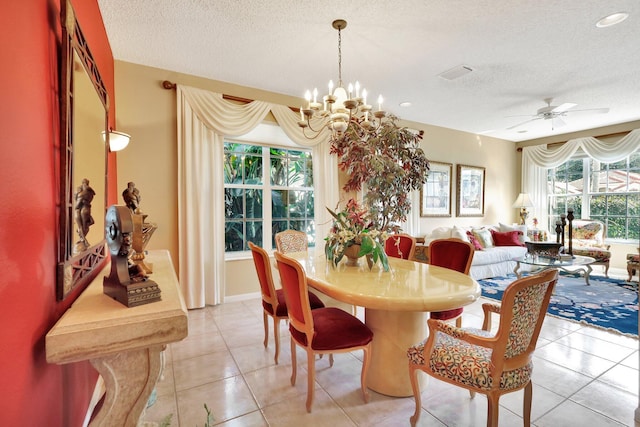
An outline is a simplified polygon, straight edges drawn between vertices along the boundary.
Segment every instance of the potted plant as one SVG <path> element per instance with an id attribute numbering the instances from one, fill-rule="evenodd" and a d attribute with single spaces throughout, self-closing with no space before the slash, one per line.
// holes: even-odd
<path id="1" fill-rule="evenodd" d="M 347 265 L 357 265 L 358 258 L 365 256 L 370 270 L 375 263 L 380 262 L 385 272 L 389 270 L 389 266 L 387 256 L 384 250 L 384 241 L 387 237 L 386 233 L 375 228 L 371 216 L 366 208 L 360 206 L 356 200 L 350 199 L 342 210 L 336 212 L 328 208 L 327 209 L 334 219 L 333 224 L 326 239 L 325 254 L 328 261 L 336 266 L 346 255 L 348 259 Z"/>
<path id="2" fill-rule="evenodd" d="M 410 191 L 418 190 L 425 183 L 429 169 L 429 162 L 419 144 L 424 132 L 415 132 L 405 127 L 398 126 L 396 116 L 390 115 L 383 121 L 375 132 L 367 131 L 357 126 L 350 126 L 341 136 L 331 140 L 331 153 L 337 155 L 339 168 L 350 176 L 342 189 L 347 192 L 359 191 L 365 186 L 367 191 L 363 200 L 368 210 L 375 229 L 381 231 L 400 231 L 399 223 L 404 222 L 411 208 Z"/>

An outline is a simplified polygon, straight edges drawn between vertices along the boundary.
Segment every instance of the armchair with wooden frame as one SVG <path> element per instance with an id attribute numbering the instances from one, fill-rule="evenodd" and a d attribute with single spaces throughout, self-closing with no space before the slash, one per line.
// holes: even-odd
<path id="1" fill-rule="evenodd" d="M 416 239 L 408 234 L 398 233 L 389 236 L 385 241 L 385 252 L 387 256 L 395 257 L 396 258 L 409 259 L 413 260 L 416 244 Z"/>
<path id="2" fill-rule="evenodd" d="M 556 268 L 519 279 L 510 284 L 504 292 L 501 304 L 483 303 L 484 319 L 482 329 L 458 328 L 439 320 L 428 319 L 429 334 L 427 340 L 408 349 L 409 371 L 416 405 L 414 414 L 410 419 L 412 427 L 417 423 L 421 412 L 421 398 L 417 374 L 422 371 L 440 380 L 469 390 L 473 399 L 476 392 L 486 394 L 488 402 L 487 427 L 498 427 L 499 399 L 504 394 L 524 389 L 523 416 L 524 426 L 530 426 L 531 416 L 533 355 L 539 335 L 558 276 Z M 500 315 L 499 324 L 495 334 L 490 333 L 492 312 Z"/>

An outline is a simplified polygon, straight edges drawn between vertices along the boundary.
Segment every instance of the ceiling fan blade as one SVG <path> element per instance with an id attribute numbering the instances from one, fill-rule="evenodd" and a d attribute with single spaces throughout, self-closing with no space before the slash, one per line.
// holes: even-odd
<path id="1" fill-rule="evenodd" d="M 555 113 L 559 113 L 564 112 L 576 106 L 578 104 L 572 103 L 564 103 L 552 109 L 551 112 Z"/>
<path id="2" fill-rule="evenodd" d="M 505 129 L 507 130 L 511 130 L 516 128 L 533 121 L 540 120 L 540 117 L 535 117 L 531 119 L 530 119 L 512 126 Z"/>
<path id="3" fill-rule="evenodd" d="M 608 108 L 594 108 L 592 109 L 588 109 L 572 110 L 571 113 L 582 112 L 591 112 L 595 114 L 605 114 L 609 112 L 611 110 Z"/>

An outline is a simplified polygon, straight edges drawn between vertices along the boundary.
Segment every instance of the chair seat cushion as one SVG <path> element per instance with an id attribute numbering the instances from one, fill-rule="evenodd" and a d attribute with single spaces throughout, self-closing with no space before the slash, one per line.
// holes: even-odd
<path id="1" fill-rule="evenodd" d="M 275 315 L 278 317 L 287 317 L 288 313 L 284 293 L 282 289 L 277 289 L 276 294 L 278 302 L 278 306 Z M 316 295 L 309 291 L 309 300 L 311 309 L 322 308 L 325 306 L 323 302 Z M 269 304 L 263 300 L 263 307 L 266 311 L 272 315 L 274 315 L 273 307 Z"/>
<path id="2" fill-rule="evenodd" d="M 434 375 L 460 383 L 474 389 L 483 390 L 493 389 L 491 357 L 492 353 L 491 349 L 470 344 L 438 331 L 429 363 L 429 369 Z M 506 371 L 502 374 L 499 386 L 501 390 L 515 390 L 521 388 L 530 380 L 532 369 L 532 362 L 522 367 L 511 371 Z M 410 363 L 425 366 L 424 349 L 426 340 L 417 345 L 410 347 L 407 352 Z M 466 332 L 476 335 L 488 337 L 492 335 L 489 332 L 471 328 L 464 328 Z"/>
<path id="3" fill-rule="evenodd" d="M 366 345 L 373 339 L 373 332 L 361 321 L 356 317 L 336 307 L 326 307 L 312 310 L 315 334 L 311 346 L 314 350 L 337 350 Z M 294 328 L 290 325 L 290 331 L 293 338 L 304 346 L 307 346 L 306 336 Z"/>
<path id="4" fill-rule="evenodd" d="M 575 255 L 586 256 L 591 257 L 596 259 L 596 262 L 606 262 L 610 260 L 611 256 L 611 251 L 607 250 L 603 248 L 593 247 L 580 247 L 578 248 L 573 248 L 572 252 Z"/>
<path id="5" fill-rule="evenodd" d="M 431 312 L 430 315 L 431 318 L 445 321 L 448 320 L 456 318 L 462 314 L 463 312 L 463 308 L 457 308 L 455 309 L 437 312 Z"/>

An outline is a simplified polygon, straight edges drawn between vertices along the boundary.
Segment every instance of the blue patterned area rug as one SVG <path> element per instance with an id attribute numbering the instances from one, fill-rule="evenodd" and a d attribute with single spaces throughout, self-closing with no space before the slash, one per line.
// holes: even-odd
<path id="1" fill-rule="evenodd" d="M 613 330 L 626 335 L 638 337 L 638 284 L 592 275 L 590 277 L 590 286 L 587 286 L 583 277 L 562 272 L 549 305 L 548 314 L 565 319 L 587 324 L 609 330 Z M 490 299 L 501 300 L 504 289 L 516 278 L 514 274 L 506 277 L 499 277 L 477 281 L 482 289 L 482 296 Z"/>

